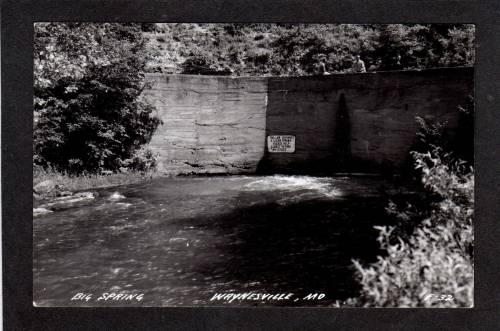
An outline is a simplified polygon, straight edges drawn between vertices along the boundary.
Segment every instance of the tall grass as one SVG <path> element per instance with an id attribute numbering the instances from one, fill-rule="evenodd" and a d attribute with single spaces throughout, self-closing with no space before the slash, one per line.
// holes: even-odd
<path id="1" fill-rule="evenodd" d="M 33 184 L 34 186 L 46 180 L 50 180 L 63 189 L 71 191 L 78 191 L 98 188 L 112 186 L 136 183 L 159 176 L 157 172 L 152 171 L 144 172 L 127 172 L 121 173 L 99 174 L 84 173 L 80 175 L 72 175 L 66 172 L 57 171 L 53 168 L 44 168 L 34 165 L 33 172 Z"/>

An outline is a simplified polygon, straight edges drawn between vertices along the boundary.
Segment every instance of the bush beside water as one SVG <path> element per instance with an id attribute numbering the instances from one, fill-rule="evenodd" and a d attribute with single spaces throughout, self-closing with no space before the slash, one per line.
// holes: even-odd
<path id="1" fill-rule="evenodd" d="M 146 153 L 136 154 L 140 147 L 148 143 L 161 120 L 154 115 L 155 108 L 143 98 L 141 93 L 146 86 L 144 78 L 144 71 L 148 56 L 145 39 L 140 24 L 132 24 L 104 23 L 100 24 L 76 23 L 36 23 L 35 27 L 34 50 L 34 164 L 72 174 L 97 173 L 104 171 L 118 172 L 120 168 L 126 168 L 143 170 L 152 166 L 152 156 Z"/>
<path id="2" fill-rule="evenodd" d="M 392 226 L 381 226 L 375 227 L 379 232 L 377 240 L 385 255 L 379 256 L 377 262 L 366 266 L 357 261 L 353 261 L 357 276 L 362 289 L 359 297 L 350 299 L 344 302 L 337 302 L 337 306 L 392 307 L 473 307 L 474 274 L 473 247 L 474 184 L 473 153 L 470 149 L 473 141 L 473 102 L 470 96 L 465 106 L 459 106 L 459 111 L 464 115 L 463 123 L 454 138 L 444 135 L 445 126 L 439 123 L 427 123 L 421 119 L 417 119 L 421 127 L 419 135 L 421 142 L 416 151 L 411 152 L 414 162 L 414 167 L 420 179 L 424 193 L 416 202 L 407 202 L 402 206 L 391 201 L 386 209 L 388 215 L 395 218 L 396 224 Z M 429 152 L 421 152 L 427 148 Z"/>
<path id="3" fill-rule="evenodd" d="M 417 167 L 422 173 L 422 183 L 428 192 L 438 198 L 427 210 L 420 213 L 430 216 L 421 220 L 420 224 L 416 225 L 411 235 L 407 238 L 397 234 L 397 227 L 376 227 L 379 231 L 378 242 L 387 255 L 378 257 L 378 261 L 368 266 L 361 265 L 357 260 L 354 263 L 362 289 L 360 298 L 348 300 L 347 305 L 370 307 L 473 307 L 473 236 L 474 174 L 472 170 L 466 171 L 458 162 L 448 166 L 444 161 L 440 150 L 436 150 L 431 153 L 413 153 Z M 408 220 L 408 207 L 396 212 L 393 205 L 391 212 L 397 216 L 402 223 Z"/>

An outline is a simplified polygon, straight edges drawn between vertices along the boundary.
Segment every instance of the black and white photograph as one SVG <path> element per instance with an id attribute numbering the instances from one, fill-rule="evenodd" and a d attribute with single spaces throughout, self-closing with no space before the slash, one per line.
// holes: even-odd
<path id="1" fill-rule="evenodd" d="M 474 308 L 474 71 L 476 51 L 475 25 L 462 23 L 404 24 L 35 22 L 33 44 L 33 307 L 290 307 L 355 308 Z"/>

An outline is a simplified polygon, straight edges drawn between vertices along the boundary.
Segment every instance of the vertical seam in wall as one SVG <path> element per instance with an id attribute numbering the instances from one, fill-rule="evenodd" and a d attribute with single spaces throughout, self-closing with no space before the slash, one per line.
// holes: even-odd
<path id="1" fill-rule="evenodd" d="M 263 154 L 262 152 L 263 157 L 265 156 L 267 147 L 267 141 L 268 131 L 267 122 L 269 106 L 269 85 L 270 79 L 268 76 L 265 80 L 265 102 L 264 123 L 264 133 L 263 150 Z"/>

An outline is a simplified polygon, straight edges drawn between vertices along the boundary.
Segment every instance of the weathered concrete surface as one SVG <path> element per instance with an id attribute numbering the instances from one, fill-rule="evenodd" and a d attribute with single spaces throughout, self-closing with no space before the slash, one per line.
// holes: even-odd
<path id="1" fill-rule="evenodd" d="M 414 117 L 419 116 L 429 120 L 447 121 L 447 127 L 451 134 L 458 124 L 457 106 L 465 101 L 466 96 L 473 93 L 473 68 L 447 68 L 421 71 L 409 71 L 335 75 L 314 77 L 270 77 L 266 78 L 169 75 L 153 74 L 146 76 L 153 86 L 144 95 L 154 103 L 163 122 L 153 137 L 150 146 L 159 156 L 159 171 L 175 174 L 198 173 L 252 173 L 259 171 L 270 173 L 307 173 L 337 171 L 356 171 L 375 172 L 400 166 L 407 160 L 409 151 L 415 141 L 418 127 Z M 266 153 L 266 139 L 267 135 L 291 135 L 295 137 L 295 153 Z"/>
<path id="2" fill-rule="evenodd" d="M 200 173 L 253 173 L 264 154 L 265 136 L 265 120 L 267 89 L 266 78 L 238 78 L 203 76 L 171 75 L 151 74 L 146 77 L 152 86 L 144 95 L 155 104 L 159 117 L 164 121 L 153 137 L 150 146 L 159 156 L 159 170 L 173 174 Z"/>
<path id="3" fill-rule="evenodd" d="M 468 94 L 473 93 L 473 68 L 450 68 L 421 71 L 389 72 L 292 78 L 269 78 L 269 102 L 267 112 L 267 135 L 296 135 L 296 153 L 267 153 L 263 165 L 268 172 L 304 172 L 353 171 L 376 172 L 396 168 L 404 164 L 408 157 L 408 153 L 416 140 L 416 134 L 419 127 L 414 117 L 419 116 L 430 121 L 446 121 L 448 130 L 453 131 L 458 123 L 459 113 L 456 106 L 464 103 Z"/>

